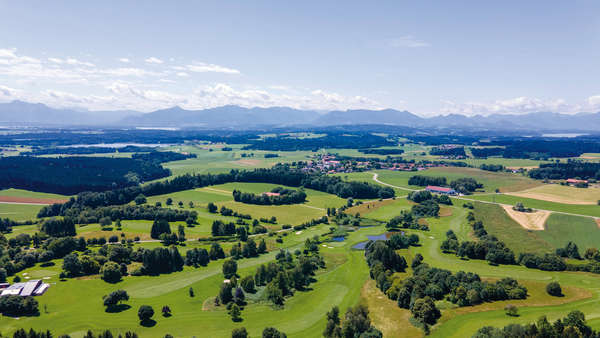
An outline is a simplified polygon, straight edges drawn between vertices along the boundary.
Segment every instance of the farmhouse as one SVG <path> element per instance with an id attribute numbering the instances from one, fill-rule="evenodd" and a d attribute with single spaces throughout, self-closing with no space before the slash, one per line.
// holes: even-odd
<path id="1" fill-rule="evenodd" d="M 433 193 L 443 194 L 450 195 L 454 195 L 458 193 L 454 190 L 455 189 L 450 188 L 435 186 L 428 186 L 424 189 L 426 190 Z"/>
<path id="2" fill-rule="evenodd" d="M 272 192 L 264 192 L 263 195 L 270 196 L 280 196 L 280 193 Z"/>
<path id="3" fill-rule="evenodd" d="M 50 285 L 42 282 L 41 280 L 33 280 L 21 283 L 16 283 L 5 288 L 0 295 L 1 296 L 13 295 L 26 296 L 33 296 L 42 295 L 48 289 Z"/>

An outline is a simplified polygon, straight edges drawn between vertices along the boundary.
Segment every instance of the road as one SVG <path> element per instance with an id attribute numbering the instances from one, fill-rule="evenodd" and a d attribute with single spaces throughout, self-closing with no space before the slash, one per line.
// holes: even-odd
<path id="1" fill-rule="evenodd" d="M 485 201 L 473 199 L 462 196 L 454 196 L 451 198 L 472 202 L 476 202 L 490 204 L 495 204 L 500 206 L 504 206 L 509 204 L 505 204 L 496 202 Z M 373 176 L 373 180 L 378 183 L 390 187 L 408 191 L 419 191 L 416 189 L 411 189 L 403 187 L 393 185 L 383 182 L 378 179 L 378 174 L 374 172 Z M 535 209 L 537 210 L 566 215 L 583 217 L 587 217 L 595 219 L 600 219 L 599 217 L 594 217 L 594 216 L 578 214 L 558 211 L 541 209 Z"/>

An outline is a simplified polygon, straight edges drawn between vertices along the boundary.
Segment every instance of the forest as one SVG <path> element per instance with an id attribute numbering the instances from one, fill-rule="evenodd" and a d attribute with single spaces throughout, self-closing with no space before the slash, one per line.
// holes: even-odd
<path id="1" fill-rule="evenodd" d="M 570 178 L 591 179 L 595 179 L 600 180 L 600 163 L 577 161 L 569 161 L 565 163 L 554 163 L 540 164 L 539 168 L 533 169 L 528 172 L 530 177 L 536 179 L 566 179 Z"/>
<path id="2" fill-rule="evenodd" d="M 171 172 L 157 163 L 126 158 L 90 157 L 70 157 L 48 158 L 22 156 L 0 157 L 0 189 L 11 188 L 24 189 L 43 192 L 65 194 L 69 195 L 85 191 L 100 191 L 137 185 L 141 182 L 152 180 L 168 176 Z"/>

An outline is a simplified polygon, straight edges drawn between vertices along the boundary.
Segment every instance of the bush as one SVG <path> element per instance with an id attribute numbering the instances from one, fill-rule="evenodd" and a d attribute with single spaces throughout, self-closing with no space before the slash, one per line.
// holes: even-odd
<path id="1" fill-rule="evenodd" d="M 518 316 L 518 308 L 514 305 L 510 304 L 506 306 L 505 306 L 504 310 L 507 315 L 515 317 Z"/>
<path id="2" fill-rule="evenodd" d="M 115 283 L 121 280 L 122 275 L 121 272 L 120 265 L 114 262 L 106 262 L 102 267 L 101 271 L 102 279 L 107 282 L 111 283 Z"/>
<path id="3" fill-rule="evenodd" d="M 558 297 L 562 296 L 562 290 L 560 284 L 557 282 L 551 282 L 547 284 L 546 289 L 547 293 L 550 295 Z"/>

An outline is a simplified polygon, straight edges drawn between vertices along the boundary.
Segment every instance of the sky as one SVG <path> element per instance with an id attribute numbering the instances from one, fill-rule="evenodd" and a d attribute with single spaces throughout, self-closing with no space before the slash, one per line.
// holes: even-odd
<path id="1" fill-rule="evenodd" d="M 391 108 L 410 111 L 422 116 L 457 113 L 462 114 L 521 113 L 547 111 L 568 113 L 600 111 L 600 1 L 293 1 L 0 1 L 0 102 L 19 100 L 42 103 L 55 107 L 94 110 L 134 110 L 146 112 L 178 105 L 187 109 L 199 109 L 231 104 L 252 107 L 286 106 L 315 110 Z"/>

